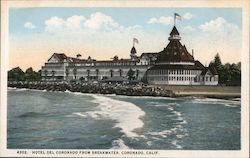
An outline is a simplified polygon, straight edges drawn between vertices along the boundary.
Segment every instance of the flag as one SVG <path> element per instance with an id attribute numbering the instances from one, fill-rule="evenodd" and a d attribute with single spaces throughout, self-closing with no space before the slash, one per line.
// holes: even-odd
<path id="1" fill-rule="evenodd" d="M 175 19 L 180 20 L 181 20 L 182 17 L 178 14 L 176 13 L 175 12 L 174 17 Z"/>
<path id="2" fill-rule="evenodd" d="M 133 43 L 137 43 L 138 45 L 139 42 L 137 38 L 133 38 Z"/>

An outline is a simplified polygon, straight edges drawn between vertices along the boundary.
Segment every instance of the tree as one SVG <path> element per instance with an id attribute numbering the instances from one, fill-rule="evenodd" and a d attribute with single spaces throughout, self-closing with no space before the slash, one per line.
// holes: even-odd
<path id="1" fill-rule="evenodd" d="M 217 71 L 219 75 L 219 82 L 220 84 L 224 84 L 225 83 L 227 79 L 226 78 L 226 74 L 223 67 L 219 54 L 218 52 L 215 56 L 213 61 L 211 63 L 210 61 L 209 67 L 214 67 Z"/>
<path id="2" fill-rule="evenodd" d="M 79 77 L 81 78 L 79 79 L 82 84 L 84 80 L 84 78 L 83 77 Z"/>
<path id="3" fill-rule="evenodd" d="M 41 70 L 37 71 L 39 72 L 34 71 L 32 67 L 28 68 L 24 73 L 19 67 L 15 67 L 17 68 L 14 68 L 9 71 L 8 72 L 8 81 L 40 81 L 41 79 Z M 46 73 L 45 75 L 47 75 Z"/>
<path id="4" fill-rule="evenodd" d="M 135 71 L 134 71 L 130 68 L 128 72 L 127 71 L 127 75 L 130 81 L 131 80 L 134 78 Z"/>
<path id="5" fill-rule="evenodd" d="M 236 64 L 234 62 L 233 64 L 227 63 L 223 65 L 221 62 L 221 60 L 219 54 L 217 53 L 213 61 L 211 62 L 210 62 L 209 66 L 214 66 L 218 73 L 219 77 L 219 84 L 222 84 L 232 86 L 237 86 L 241 85 L 241 64 L 240 62 Z"/>
<path id="6" fill-rule="evenodd" d="M 25 74 L 20 67 L 15 67 L 17 68 L 14 68 L 9 71 L 8 72 L 8 81 L 24 81 L 25 79 Z"/>
<path id="7" fill-rule="evenodd" d="M 76 57 L 79 58 L 83 55 L 80 54 L 77 54 Z"/>
<path id="8" fill-rule="evenodd" d="M 38 75 L 34 70 L 33 72 L 33 68 L 32 67 L 28 68 L 25 72 L 25 80 L 28 81 L 34 81 L 38 80 Z"/>
<path id="9" fill-rule="evenodd" d="M 117 55 L 115 55 L 113 59 L 115 61 L 117 61 L 119 59 Z"/>
<path id="10" fill-rule="evenodd" d="M 241 72 L 240 63 L 239 65 L 234 63 L 230 65 L 229 75 L 230 79 L 228 83 L 226 84 L 229 85 L 233 86 L 240 85 L 241 85 Z"/>

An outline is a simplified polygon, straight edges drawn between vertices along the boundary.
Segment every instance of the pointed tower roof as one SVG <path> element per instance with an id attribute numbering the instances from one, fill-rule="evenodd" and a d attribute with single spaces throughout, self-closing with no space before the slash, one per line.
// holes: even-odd
<path id="1" fill-rule="evenodd" d="M 130 52 L 132 54 L 136 54 L 137 53 L 135 47 L 133 46 Z"/>
<path id="2" fill-rule="evenodd" d="M 179 35 L 179 33 L 176 27 L 174 26 L 170 34 L 170 36 L 177 35 Z"/>
<path id="3" fill-rule="evenodd" d="M 157 61 L 158 63 L 175 62 L 190 62 L 194 63 L 194 59 L 192 55 L 188 52 L 184 44 L 184 47 L 180 42 L 181 36 L 180 38 L 179 33 L 175 26 L 174 26 L 170 34 L 169 41 L 170 41 L 166 48 L 164 48 L 164 50 L 160 52 L 159 53 Z"/>

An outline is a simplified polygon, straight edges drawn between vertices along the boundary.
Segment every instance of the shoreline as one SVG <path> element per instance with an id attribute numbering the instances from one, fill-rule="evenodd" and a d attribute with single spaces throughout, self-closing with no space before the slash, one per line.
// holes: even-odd
<path id="1" fill-rule="evenodd" d="M 74 92 L 86 93 L 95 94 L 110 94 L 128 96 L 139 96 L 162 97 L 168 97 L 173 98 L 190 97 L 209 98 L 220 99 L 231 100 L 237 98 L 241 98 L 240 87 L 235 87 L 205 86 L 160 86 L 152 85 L 148 86 L 134 85 L 121 85 L 99 84 L 101 83 L 95 84 L 88 83 L 80 84 L 56 83 L 36 82 L 8 82 L 8 88 L 22 88 L 39 90 L 54 91 L 59 91 L 63 92 L 67 91 Z"/>

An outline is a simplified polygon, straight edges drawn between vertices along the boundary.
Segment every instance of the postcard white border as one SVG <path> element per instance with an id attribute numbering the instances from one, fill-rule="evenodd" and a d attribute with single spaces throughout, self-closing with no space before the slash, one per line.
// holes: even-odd
<path id="1" fill-rule="evenodd" d="M 0 112 L 0 123 L 1 127 L 0 136 L 0 156 L 9 157 L 19 157 L 23 156 L 28 157 L 75 157 L 169 157 L 173 158 L 178 157 L 178 158 L 183 157 L 187 158 L 196 157 L 211 157 L 229 158 L 248 157 L 249 151 L 249 16 L 250 18 L 249 9 L 249 0 L 192 0 L 186 1 L 182 0 L 148 1 L 123 1 L 125 0 L 117 1 L 71 1 L 67 0 L 61 1 L 54 1 L 1 1 L 1 82 L 1 91 L 0 95 L 1 101 Z M 8 10 L 13 7 L 21 8 L 24 7 L 167 7 L 165 8 L 174 7 L 184 8 L 195 7 L 232 8 L 242 8 L 242 35 L 243 33 L 242 40 L 243 41 L 241 54 L 242 70 L 242 85 L 241 94 L 242 98 L 241 117 L 241 150 L 149 150 L 150 151 L 158 151 L 159 154 L 155 155 L 115 155 L 95 154 L 87 155 L 81 154 L 73 155 L 57 155 L 41 154 L 31 155 L 33 154 L 24 155 L 16 154 L 17 150 L 6 148 L 7 142 L 7 81 L 8 59 L 9 46 L 8 21 Z M 96 151 L 94 150 L 75 150 L 78 151 Z M 27 152 L 37 151 L 28 149 Z M 39 151 L 50 151 L 48 150 L 36 150 Z M 96 150 L 99 151 L 109 151 L 107 150 Z M 62 150 L 65 151 L 73 151 L 71 150 Z M 60 150 L 52 150 L 55 152 Z M 121 152 L 125 150 L 117 150 Z M 135 150 L 138 151 L 143 151 L 141 150 Z M 148 150 L 143 150 L 145 152 Z"/>

